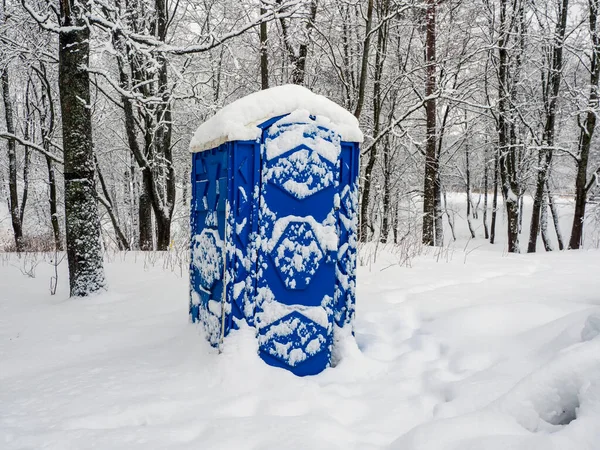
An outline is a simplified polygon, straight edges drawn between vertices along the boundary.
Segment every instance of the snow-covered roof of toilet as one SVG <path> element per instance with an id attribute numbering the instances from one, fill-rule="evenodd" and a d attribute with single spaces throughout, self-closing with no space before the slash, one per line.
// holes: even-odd
<path id="1" fill-rule="evenodd" d="M 295 113 L 298 117 L 312 115 L 317 117 L 319 124 L 338 133 L 342 141 L 353 142 L 363 142 L 363 135 L 359 128 L 358 119 L 347 110 L 323 96 L 315 94 L 308 89 L 297 85 L 284 85 L 256 92 L 235 101 L 224 107 L 199 127 L 190 141 L 190 152 L 200 152 L 214 148 L 226 142 L 244 140 L 255 140 L 260 138 L 262 131 L 259 125 L 272 118 L 288 114 Z"/>

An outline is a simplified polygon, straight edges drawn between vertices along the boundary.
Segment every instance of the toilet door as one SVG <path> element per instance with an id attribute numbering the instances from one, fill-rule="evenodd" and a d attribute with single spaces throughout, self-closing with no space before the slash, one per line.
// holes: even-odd
<path id="1" fill-rule="evenodd" d="M 192 321 L 200 321 L 211 345 L 218 346 L 225 332 L 225 315 L 228 309 L 223 307 L 225 288 L 225 255 L 227 184 L 228 167 L 227 162 L 227 143 L 217 149 L 196 154 L 192 179 L 194 191 L 192 205 L 192 223 L 190 276 L 191 288 L 190 313 Z"/>
<path id="2" fill-rule="evenodd" d="M 259 196 L 259 243 L 258 247 L 256 320 L 261 357 L 270 364 L 288 368 L 298 375 L 317 373 L 324 369 L 329 362 L 332 339 L 332 307 L 335 295 L 338 242 L 337 227 L 340 139 L 337 134 L 313 122 L 309 118 L 305 123 L 288 123 L 284 117 L 264 131 L 261 149 L 262 178 Z"/>

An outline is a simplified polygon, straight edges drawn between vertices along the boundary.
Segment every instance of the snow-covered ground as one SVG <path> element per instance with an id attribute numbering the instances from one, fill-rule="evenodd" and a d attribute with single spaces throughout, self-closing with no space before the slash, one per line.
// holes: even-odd
<path id="1" fill-rule="evenodd" d="M 177 449 L 286 449 L 513 450 L 600 449 L 600 250 L 544 253 L 528 255 L 507 255 L 504 250 L 505 234 L 501 216 L 496 246 L 483 241 L 479 224 L 474 222 L 478 239 L 467 241 L 467 227 L 461 209 L 464 197 L 452 195 L 459 241 L 416 257 L 407 268 L 396 263 L 404 260 L 392 246 L 363 248 L 358 278 L 356 341 L 344 340 L 341 363 L 317 376 L 301 378 L 265 365 L 256 355 L 257 344 L 251 329 L 242 329 L 228 338 L 220 355 L 206 343 L 197 327 L 187 323 L 188 284 L 185 264 L 174 255 L 110 254 L 107 263 L 108 291 L 88 299 L 69 299 L 65 261 L 59 268 L 59 287 L 55 297 L 49 291 L 53 267 L 46 258 L 0 254 L 0 449 Z M 569 202 L 562 203 L 562 225 L 566 237 L 569 230 Z"/>
<path id="2" fill-rule="evenodd" d="M 0 448 L 5 449 L 353 449 L 518 449 L 599 449 L 600 441 L 600 251 L 587 251 L 507 256 L 487 245 L 467 254 L 458 249 L 440 258 L 432 252 L 415 259 L 410 268 L 393 265 L 394 255 L 381 250 L 376 264 L 359 268 L 356 345 L 346 341 L 341 364 L 315 377 L 300 378 L 266 365 L 256 356 L 256 342 L 250 329 L 241 330 L 226 341 L 222 355 L 216 353 L 187 319 L 187 279 L 166 268 L 162 259 L 132 254 L 114 256 L 107 266 L 110 291 L 88 299 L 68 299 L 64 263 L 56 297 L 48 293 L 52 265 L 39 259 L 34 279 L 23 274 L 31 264 L 6 255 L 0 262 Z"/>

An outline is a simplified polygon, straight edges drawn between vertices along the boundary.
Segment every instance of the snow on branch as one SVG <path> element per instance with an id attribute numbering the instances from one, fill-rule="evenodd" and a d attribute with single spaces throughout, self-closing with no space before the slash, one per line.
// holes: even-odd
<path id="1" fill-rule="evenodd" d="M 203 43 L 178 46 L 169 44 L 151 35 L 133 32 L 121 23 L 119 15 L 112 20 L 93 11 L 85 12 L 85 19 L 88 27 L 92 25 L 96 26 L 104 31 L 119 35 L 131 42 L 143 47 L 147 51 L 180 55 L 202 53 L 210 50 L 233 38 L 237 37 L 265 22 L 292 17 L 302 4 L 302 0 L 288 0 L 270 6 L 268 10 L 254 19 L 231 31 L 222 35 L 209 34 L 203 37 Z M 49 10 L 54 9 L 47 3 L 46 12 L 39 12 L 32 8 L 26 0 L 21 0 L 23 6 L 33 19 L 45 30 L 56 33 L 68 33 L 82 29 L 84 27 L 62 26 L 53 20 Z"/>
<path id="2" fill-rule="evenodd" d="M 590 180 L 587 185 L 584 192 L 589 193 L 595 187 L 593 186 L 599 187 L 600 185 L 600 167 L 598 167 L 592 175 Z"/>
<path id="3" fill-rule="evenodd" d="M 437 96 L 432 96 L 430 97 L 425 97 L 421 100 L 409 107 L 405 113 L 399 118 L 394 120 L 376 136 L 373 138 L 372 142 L 361 151 L 361 155 L 367 155 L 371 148 L 375 145 L 396 127 L 424 105 L 427 100 L 431 98 L 437 98 Z"/>
<path id="4" fill-rule="evenodd" d="M 37 151 L 41 153 L 50 159 L 56 162 L 56 163 L 63 164 L 63 159 L 58 156 L 51 153 L 39 145 L 29 141 L 23 139 L 16 135 L 10 133 L 4 132 L 0 132 L 0 138 L 8 140 L 13 140 L 24 146 L 32 149 Z M 53 146 L 58 147 L 55 143 Z"/>
<path id="5" fill-rule="evenodd" d="M 130 90 L 127 90 L 121 87 L 118 82 L 115 81 L 108 72 L 104 70 L 88 68 L 88 72 L 91 74 L 98 75 L 108 82 L 112 88 L 124 98 L 144 104 L 164 104 L 165 102 L 161 96 L 145 96 L 136 91 L 136 88 L 154 82 L 154 80 L 149 80 L 139 83 Z"/>

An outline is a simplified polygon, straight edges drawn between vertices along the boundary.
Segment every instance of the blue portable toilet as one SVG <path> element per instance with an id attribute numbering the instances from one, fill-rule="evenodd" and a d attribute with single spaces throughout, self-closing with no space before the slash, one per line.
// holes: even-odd
<path id="1" fill-rule="evenodd" d="M 231 103 L 199 127 L 190 144 L 192 167 L 190 298 L 190 318 L 201 324 L 211 345 L 220 346 L 227 335 L 244 322 L 256 329 L 260 357 L 270 365 L 285 368 L 300 376 L 319 373 L 330 364 L 334 333 L 351 326 L 354 315 L 358 201 L 359 147 L 362 137 L 356 118 L 342 107 L 300 86 L 288 85 L 260 91 Z"/>

